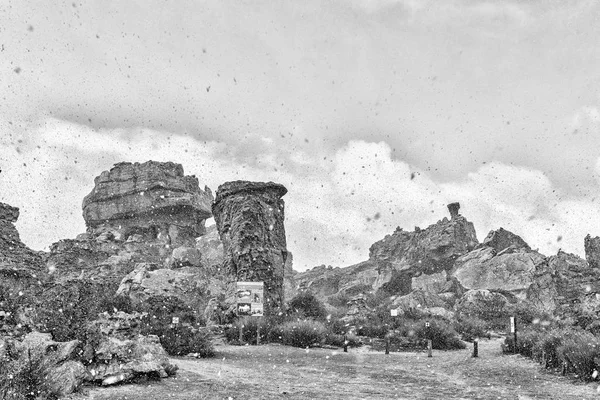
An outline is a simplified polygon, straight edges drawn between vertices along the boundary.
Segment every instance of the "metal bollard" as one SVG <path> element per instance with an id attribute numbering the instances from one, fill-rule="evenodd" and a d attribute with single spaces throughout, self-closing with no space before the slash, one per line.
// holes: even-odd
<path id="1" fill-rule="evenodd" d="M 385 354 L 388 355 L 389 355 L 390 340 L 389 336 L 386 336 L 385 341 Z"/>
<path id="2" fill-rule="evenodd" d="M 428 340 L 428 357 L 431 358 L 432 356 L 432 340 Z"/>
<path id="3" fill-rule="evenodd" d="M 476 338 L 473 343 L 473 358 L 477 358 L 478 356 L 478 341 Z"/>

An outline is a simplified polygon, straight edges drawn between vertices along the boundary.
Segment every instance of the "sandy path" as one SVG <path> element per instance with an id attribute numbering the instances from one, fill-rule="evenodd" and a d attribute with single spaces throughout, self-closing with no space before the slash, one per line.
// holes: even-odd
<path id="1" fill-rule="evenodd" d="M 181 369 L 177 377 L 143 385 L 126 385 L 110 389 L 94 388 L 87 393 L 86 399 L 117 399 L 148 400 L 172 398 L 177 399 L 365 399 L 568 399 L 600 399 L 596 384 L 583 384 L 564 377 L 542 371 L 537 364 L 520 356 L 501 356 L 499 340 L 480 342 L 480 358 L 473 359 L 469 350 L 441 352 L 435 350 L 433 358 L 427 358 L 425 353 L 406 352 L 387 355 L 364 348 L 349 351 L 317 349 L 305 350 L 275 345 L 237 347 L 233 346 L 218 346 L 218 357 L 210 360 L 174 359 Z"/>

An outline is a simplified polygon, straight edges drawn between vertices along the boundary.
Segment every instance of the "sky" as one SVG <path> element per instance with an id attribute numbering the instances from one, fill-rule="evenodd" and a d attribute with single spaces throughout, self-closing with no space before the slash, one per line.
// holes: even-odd
<path id="1" fill-rule="evenodd" d="M 459 200 L 462 215 L 474 223 L 480 242 L 490 230 L 503 227 L 521 236 L 535 249 L 550 256 L 560 249 L 584 256 L 584 235 L 600 236 L 600 7 L 599 1 L 423 0 L 181 1 L 0 1 L 0 201 L 21 208 L 17 226 L 24 243 L 37 250 L 85 231 L 80 202 L 92 190 L 95 177 L 118 161 L 175 161 L 213 190 L 229 180 L 273 181 L 285 185 L 287 247 L 294 255 L 294 268 L 300 271 L 319 265 L 346 266 L 368 259 L 369 246 L 400 226 L 406 230 L 427 226 L 449 215 L 445 204 Z"/>

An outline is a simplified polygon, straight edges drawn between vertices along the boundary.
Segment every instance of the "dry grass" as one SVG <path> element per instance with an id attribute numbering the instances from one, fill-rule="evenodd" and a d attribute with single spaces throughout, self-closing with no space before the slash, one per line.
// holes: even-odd
<path id="1" fill-rule="evenodd" d="M 77 397 L 96 400 L 223 399 L 387 399 L 578 399 L 598 399 L 597 384 L 581 384 L 569 379 L 542 371 L 538 364 L 519 356 L 502 356 L 500 350 L 501 339 L 480 342 L 480 358 L 472 359 L 470 349 L 455 351 L 434 351 L 434 358 L 427 358 L 425 353 L 406 352 L 387 355 L 364 348 L 352 349 L 347 353 L 337 350 L 314 349 L 306 350 L 276 345 L 252 346 L 218 346 L 216 358 L 199 360 L 180 358 L 174 361 L 181 367 L 177 377 L 140 385 L 129 385 L 112 388 L 94 388 Z"/>

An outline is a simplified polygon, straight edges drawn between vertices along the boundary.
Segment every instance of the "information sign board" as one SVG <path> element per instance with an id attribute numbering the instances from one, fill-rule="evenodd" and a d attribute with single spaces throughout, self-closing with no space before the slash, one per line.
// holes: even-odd
<path id="1" fill-rule="evenodd" d="M 238 316 L 263 316 L 264 309 L 263 305 L 264 299 L 264 282 L 237 282 L 236 300 L 237 306 L 237 312 Z"/>

